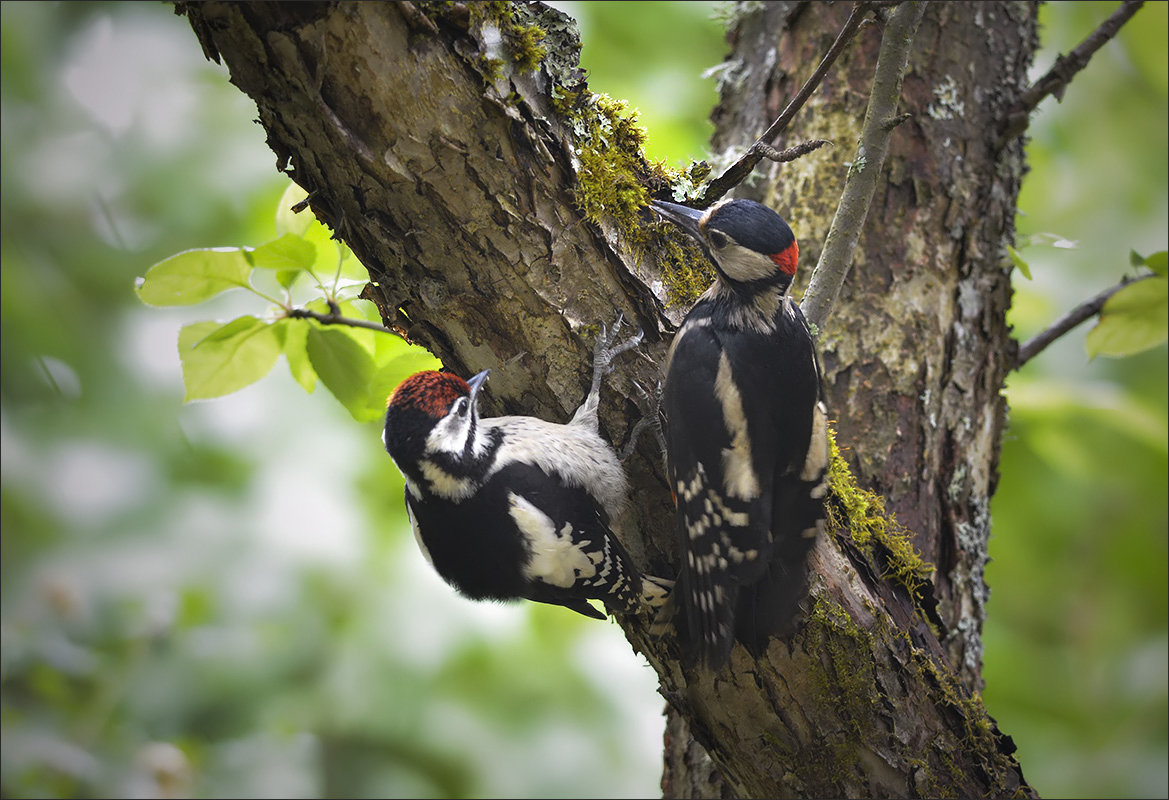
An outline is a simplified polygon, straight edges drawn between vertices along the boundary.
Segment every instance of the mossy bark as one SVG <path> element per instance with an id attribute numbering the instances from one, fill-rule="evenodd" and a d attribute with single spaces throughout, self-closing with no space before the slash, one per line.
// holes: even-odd
<path id="1" fill-rule="evenodd" d="M 988 500 L 994 485 L 1002 417 L 1001 389 L 1011 345 L 1004 317 L 1010 291 L 1003 247 L 1010 238 L 1022 161 L 1019 145 L 994 150 L 991 120 L 1019 93 L 1034 42 L 1034 7 L 995 2 L 929 5 L 905 82 L 902 106 L 915 117 L 897 130 L 852 271 L 820 339 L 837 438 L 865 487 L 884 495 L 935 570 L 938 608 L 894 579 L 896 552 L 859 543 L 839 529 L 816 543 L 805 625 L 755 661 L 736 647 L 730 667 L 718 676 L 682 670 L 673 638 L 651 636 L 643 620 L 623 621 L 629 640 L 657 670 L 671 710 L 663 788 L 669 796 L 911 796 L 1032 794 L 979 698 Z M 637 356 L 624 356 L 602 395 L 602 427 L 620 443 L 640 414 L 634 380 L 653 386 L 672 332 L 684 311 L 664 290 L 684 254 L 670 231 L 637 208 L 642 188 L 665 197 L 672 176 L 640 159 L 637 138 L 590 95 L 577 68 L 578 46 L 566 17 L 536 4 L 226 3 L 181 4 L 209 57 L 224 59 L 234 84 L 254 99 L 278 165 L 311 193 L 311 210 L 343 238 L 370 271 L 369 296 L 392 324 L 462 374 L 492 368 L 491 410 L 565 420 L 587 389 L 593 335 L 620 311 L 647 333 Z M 816 262 L 864 110 L 880 35 L 879 25 L 861 33 L 789 134 L 789 139 L 830 138 L 837 144 L 793 164 L 764 169 L 743 191 L 780 209 L 799 233 L 805 266 Z M 718 120 L 718 149 L 743 147 L 763 130 L 830 42 L 848 9 L 839 5 L 768 3 L 738 19 Z M 652 572 L 670 575 L 676 562 L 672 509 L 657 445 L 647 436 L 628 465 L 635 500 L 617 528 L 635 558 Z"/>

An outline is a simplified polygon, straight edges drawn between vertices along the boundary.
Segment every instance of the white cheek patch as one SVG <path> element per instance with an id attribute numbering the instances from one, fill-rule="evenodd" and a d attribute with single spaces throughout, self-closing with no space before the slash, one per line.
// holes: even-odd
<path id="1" fill-rule="evenodd" d="M 769 256 L 759 253 L 732 242 L 720 251 L 714 251 L 720 267 L 725 274 L 734 281 L 749 282 L 773 278 L 777 272 L 777 266 Z"/>
<path id="2" fill-rule="evenodd" d="M 427 437 L 427 451 L 433 453 L 441 452 L 456 455 L 464 454 L 470 431 L 471 420 L 469 416 L 460 417 L 456 414 L 449 414 L 436 424 Z"/>
<path id="3" fill-rule="evenodd" d="M 724 423 L 731 438 L 731 446 L 722 450 L 725 489 L 728 496 L 743 500 L 750 500 L 760 496 L 760 486 L 753 468 L 749 433 L 741 396 L 732 375 L 728 357 L 724 351 L 720 357 L 715 384 L 715 392 L 722 406 Z"/>
<path id="4" fill-rule="evenodd" d="M 528 579 L 564 588 L 571 588 L 582 578 L 592 578 L 596 573 L 596 566 L 586 553 L 573 543 L 571 522 L 567 524 L 558 532 L 551 518 L 523 497 L 509 493 L 509 514 L 524 534 L 531 548 L 530 558 L 523 568 L 523 574 Z"/>

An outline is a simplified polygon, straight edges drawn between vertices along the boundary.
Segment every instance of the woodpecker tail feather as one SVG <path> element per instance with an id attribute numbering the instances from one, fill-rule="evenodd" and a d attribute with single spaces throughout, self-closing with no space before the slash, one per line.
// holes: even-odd
<path id="1" fill-rule="evenodd" d="M 801 602 L 805 599 L 807 588 L 807 572 L 802 562 L 793 564 L 777 559 L 772 561 L 765 576 L 755 583 L 741 588 L 735 616 L 735 637 L 756 658 L 762 657 L 772 637 L 785 637 L 794 632 Z"/>

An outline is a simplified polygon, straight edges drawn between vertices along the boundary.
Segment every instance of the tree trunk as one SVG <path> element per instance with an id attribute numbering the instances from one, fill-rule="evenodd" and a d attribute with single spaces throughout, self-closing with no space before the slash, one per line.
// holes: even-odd
<path id="1" fill-rule="evenodd" d="M 1010 242 L 1023 161 L 1021 142 L 995 147 L 996 123 L 1021 91 L 1036 41 L 1034 5 L 990 2 L 929 4 L 917 35 L 900 105 L 914 116 L 897 129 L 851 273 L 819 340 L 836 437 L 862 487 L 837 482 L 839 508 L 868 488 L 883 496 L 935 570 L 924 585 L 905 578 L 908 556 L 887 539 L 864 540 L 849 513 L 813 549 L 811 590 L 802 629 L 755 660 L 739 647 L 722 674 L 683 670 L 673 636 L 652 636 L 641 619 L 622 621 L 630 641 L 656 668 L 670 709 L 663 790 L 667 796 L 911 796 L 1033 794 L 979 698 L 990 492 L 994 489 L 1004 409 L 1001 391 L 1013 348 L 1004 316 L 1011 296 L 1005 245 Z M 491 367 L 493 411 L 566 419 L 587 389 L 592 339 L 620 311 L 647 333 L 638 357 L 623 356 L 603 395 L 601 425 L 619 443 L 640 415 L 634 381 L 655 384 L 670 336 L 688 306 L 661 286 L 681 287 L 678 239 L 644 212 L 645 189 L 667 199 L 670 176 L 640 160 L 637 137 L 609 104 L 592 100 L 578 69 L 579 44 L 567 17 L 539 5 L 453 4 L 181 4 L 209 57 L 226 61 L 234 84 L 254 99 L 279 165 L 311 194 L 311 209 L 346 241 L 370 272 L 368 295 L 393 324 L 461 375 Z M 836 144 L 790 165 L 763 165 L 740 191 L 781 210 L 801 239 L 806 274 L 819 255 L 854 149 L 883 32 L 879 23 L 862 30 L 780 144 L 825 137 Z M 740 152 L 763 131 L 817 63 L 850 10 L 843 4 L 758 3 L 734 22 L 714 150 Z M 677 558 L 671 502 L 657 445 L 647 436 L 628 466 L 636 500 L 617 528 L 636 560 L 657 574 L 673 574 Z"/>

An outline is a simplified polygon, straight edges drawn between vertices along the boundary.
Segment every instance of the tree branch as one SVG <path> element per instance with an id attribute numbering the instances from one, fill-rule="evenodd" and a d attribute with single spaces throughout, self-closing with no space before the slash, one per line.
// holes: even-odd
<path id="1" fill-rule="evenodd" d="M 1102 291 L 1093 297 L 1076 306 L 1054 322 L 1046 329 L 1023 344 L 1019 349 L 1014 369 L 1018 370 L 1059 338 L 1068 333 L 1080 324 L 1098 314 L 1108 299 L 1121 289 L 1132 283 L 1155 277 L 1154 273 L 1135 276 L 1127 276 L 1117 284 Z"/>
<path id="2" fill-rule="evenodd" d="M 341 325 L 372 330 L 382 333 L 392 333 L 392 331 L 380 324 L 364 320 L 345 317 L 334 311 L 325 314 L 304 308 L 292 308 L 286 314 L 287 318 L 298 319 L 312 319 L 322 324 L 331 325 L 329 324 Z"/>
<path id="3" fill-rule="evenodd" d="M 865 16 L 875 4 L 870 2 L 857 2 L 833 43 L 814 72 L 762 136 L 730 167 L 717 178 L 708 184 L 696 207 L 705 208 L 722 198 L 726 193 L 743 181 L 764 157 L 772 158 L 767 152 L 776 153 L 770 144 L 788 125 L 819 85 L 840 54 L 862 26 Z M 801 152 L 793 156 L 791 160 L 805 153 Z"/>
<path id="4" fill-rule="evenodd" d="M 1120 29 L 1144 4 L 1143 0 L 1125 0 L 1100 26 L 1069 54 L 1060 56 L 1048 72 L 1025 90 L 1007 114 L 1003 123 L 1004 131 L 999 142 L 1000 148 L 1025 131 L 1030 121 L 1030 114 L 1046 96 L 1054 96 L 1061 101 L 1064 92 L 1074 76 L 1086 67 L 1092 56 L 1105 44 L 1116 36 Z"/>
<path id="5" fill-rule="evenodd" d="M 832 144 L 829 140 L 815 139 L 806 141 L 781 151 L 758 141 L 753 147 L 764 157 L 776 163 L 786 163 L 797 159 L 826 145 Z"/>
<path id="6" fill-rule="evenodd" d="M 852 255 L 864 224 L 884 163 L 892 131 L 901 120 L 896 109 L 914 37 L 925 12 L 924 2 L 906 2 L 894 9 L 886 25 L 876 68 L 873 85 L 856 156 L 850 168 L 842 195 L 821 255 L 801 304 L 805 316 L 812 325 L 822 326 L 832 309 L 852 262 Z"/>

